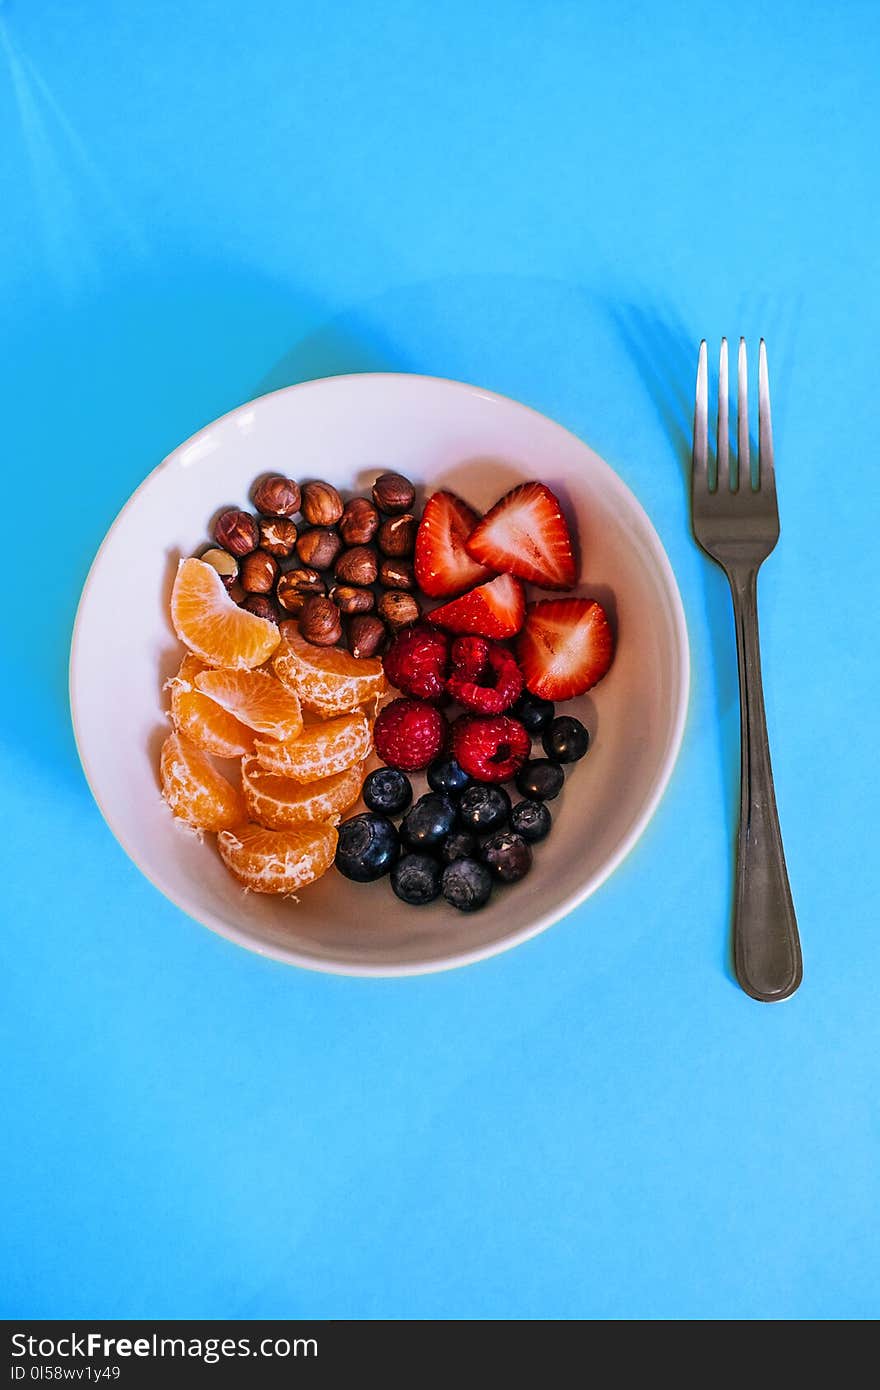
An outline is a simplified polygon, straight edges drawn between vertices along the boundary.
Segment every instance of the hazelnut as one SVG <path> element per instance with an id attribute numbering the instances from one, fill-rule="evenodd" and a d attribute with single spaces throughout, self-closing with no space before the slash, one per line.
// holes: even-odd
<path id="1" fill-rule="evenodd" d="M 407 559 L 386 558 L 382 560 L 379 572 L 379 581 L 385 588 L 412 591 L 416 586 L 414 568 L 412 562 Z"/>
<path id="2" fill-rule="evenodd" d="M 300 611 L 306 598 L 312 595 L 323 595 L 325 591 L 324 581 L 315 569 L 301 568 L 288 571 L 279 577 L 276 587 L 276 597 L 282 608 L 291 613 L 296 613 Z"/>
<path id="3" fill-rule="evenodd" d="M 373 657 L 382 647 L 387 636 L 387 631 L 381 620 L 373 614 L 363 614 L 352 617 L 348 625 L 348 634 L 349 648 L 352 655 L 359 659 Z"/>
<path id="4" fill-rule="evenodd" d="M 331 587 L 329 595 L 343 614 L 368 613 L 375 607 L 375 595 L 371 589 L 350 585 L 338 585 Z"/>
<path id="5" fill-rule="evenodd" d="M 239 509 L 231 508 L 221 513 L 215 522 L 213 534 L 217 544 L 238 557 L 242 557 L 256 549 L 259 539 L 259 533 L 256 520 L 252 515 Z"/>
<path id="6" fill-rule="evenodd" d="M 366 546 L 356 546 L 344 551 L 336 561 L 334 572 L 337 580 L 345 584 L 364 586 L 375 583 L 378 573 L 378 559 L 374 548 Z"/>
<path id="7" fill-rule="evenodd" d="M 347 501 L 339 522 L 339 530 L 346 545 L 351 546 L 365 544 L 372 541 L 379 526 L 379 516 L 374 504 L 365 498 L 357 497 Z"/>
<path id="8" fill-rule="evenodd" d="M 339 521 L 343 512 L 343 503 L 339 493 L 333 486 L 325 482 L 316 481 L 305 484 L 302 489 L 301 498 L 302 514 L 312 526 L 330 526 Z"/>
<path id="9" fill-rule="evenodd" d="M 279 572 L 278 562 L 273 556 L 262 550 L 255 550 L 242 559 L 240 571 L 240 578 L 243 589 L 248 593 L 261 594 L 271 593 L 275 585 Z"/>
<path id="10" fill-rule="evenodd" d="M 393 557 L 402 557 L 413 553 L 417 528 L 415 518 L 411 513 L 389 518 L 383 521 L 378 531 L 377 540 L 378 545 L 383 554 Z"/>
<path id="11" fill-rule="evenodd" d="M 259 524 L 259 542 L 262 549 L 279 558 L 285 558 L 291 555 L 295 546 L 298 534 L 297 525 L 291 520 L 284 517 L 260 518 Z"/>
<path id="12" fill-rule="evenodd" d="M 342 543 L 336 531 L 326 527 L 316 527 L 300 535 L 296 547 L 297 555 L 303 564 L 318 569 L 325 569 L 332 566 L 342 547 Z"/>
<path id="13" fill-rule="evenodd" d="M 418 602 L 411 594 L 394 590 L 388 590 L 380 598 L 378 604 L 378 612 L 393 632 L 401 628 L 409 625 L 417 620 L 421 614 Z"/>
<path id="14" fill-rule="evenodd" d="M 405 513 L 412 506 L 415 496 L 415 489 L 412 483 L 401 474 L 390 472 L 379 475 L 372 488 L 373 498 L 379 510 L 387 514 Z"/>
<path id="15" fill-rule="evenodd" d="M 311 595 L 305 599 L 300 613 L 299 630 L 302 637 L 314 645 L 323 646 L 331 646 L 336 644 L 342 636 L 341 616 L 335 604 L 327 596 Z"/>
<path id="16" fill-rule="evenodd" d="M 217 571 L 227 591 L 237 579 L 239 568 L 236 558 L 224 549 L 213 547 L 205 551 L 199 558 Z"/>
<path id="17" fill-rule="evenodd" d="M 280 623 L 280 612 L 274 601 L 266 594 L 251 593 L 247 595 L 240 606 L 253 614 L 276 624 Z"/>
<path id="18" fill-rule="evenodd" d="M 299 486 L 296 482 L 277 473 L 267 476 L 258 483 L 253 493 L 253 501 L 256 508 L 262 513 L 277 517 L 290 517 L 300 510 L 301 495 Z"/>

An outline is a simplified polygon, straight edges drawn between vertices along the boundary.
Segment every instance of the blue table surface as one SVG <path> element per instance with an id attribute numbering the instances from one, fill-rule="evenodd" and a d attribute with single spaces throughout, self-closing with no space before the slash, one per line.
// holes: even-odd
<path id="1" fill-rule="evenodd" d="M 568 0 L 260 4 L 11 0 L 0 7 L 0 255 L 5 576 L 2 700 L 2 1182 L 0 1310 L 5 1316 L 707 1319 L 868 1319 L 880 1313 L 876 854 L 877 644 L 877 268 L 880 12 L 874 3 L 716 6 Z M 581 435 L 614 466 L 643 502 L 669 553 L 684 600 L 694 661 L 690 713 L 680 760 L 658 814 L 625 866 L 579 911 L 518 951 L 447 975 L 376 983 L 304 973 L 248 954 L 190 921 L 146 883 L 112 838 L 88 792 L 73 744 L 65 684 L 78 591 L 105 530 L 136 484 L 172 447 L 218 414 L 266 390 L 314 376 L 378 369 L 422 372 L 472 381 L 526 401 Z M 769 342 L 783 536 L 760 581 L 765 687 L 780 810 L 807 965 L 802 991 L 785 1006 L 753 1004 L 732 980 L 727 939 L 738 778 L 738 701 L 726 582 L 690 538 L 685 475 L 697 341 L 725 334 Z"/>

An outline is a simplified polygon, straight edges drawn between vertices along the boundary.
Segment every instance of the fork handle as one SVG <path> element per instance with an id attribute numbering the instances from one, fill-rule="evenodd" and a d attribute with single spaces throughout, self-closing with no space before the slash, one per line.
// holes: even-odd
<path id="1" fill-rule="evenodd" d="M 741 797 L 737 852 L 733 931 L 736 976 L 745 992 L 763 1002 L 781 1001 L 794 993 L 802 981 L 802 958 L 796 918 L 787 873 L 775 797 L 763 694 L 757 612 L 757 567 L 728 568 L 735 620 L 739 674 L 741 729 Z"/>

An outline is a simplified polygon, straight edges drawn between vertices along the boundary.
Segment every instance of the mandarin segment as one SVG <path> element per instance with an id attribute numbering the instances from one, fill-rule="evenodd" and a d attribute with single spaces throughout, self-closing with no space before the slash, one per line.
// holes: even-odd
<path id="1" fill-rule="evenodd" d="M 313 823 L 296 829 L 275 830 L 249 824 L 222 831 L 218 836 L 218 850 L 225 865 L 243 886 L 253 891 L 274 894 L 290 894 L 321 876 L 333 862 L 338 836 L 334 825 Z"/>
<path id="2" fill-rule="evenodd" d="M 196 676 L 209 669 L 200 658 L 188 652 L 176 675 L 165 684 L 171 695 L 171 716 L 175 729 L 197 747 L 206 752 L 222 758 L 238 757 L 253 751 L 254 732 L 219 705 L 198 690 L 195 684 Z"/>
<path id="3" fill-rule="evenodd" d="M 255 752 L 260 764 L 265 770 L 301 783 L 314 781 L 348 769 L 366 758 L 372 747 L 372 736 L 369 721 L 361 711 L 306 726 L 296 740 L 284 743 L 255 740 Z"/>
<path id="4" fill-rule="evenodd" d="M 164 741 L 160 758 L 162 793 L 173 814 L 194 828 L 205 830 L 220 831 L 240 824 L 247 816 L 241 792 L 217 771 L 203 752 L 181 735 L 173 733 Z"/>
<path id="5" fill-rule="evenodd" d="M 238 670 L 249 670 L 266 662 L 280 643 L 280 634 L 275 624 L 238 606 L 228 594 L 218 573 L 212 566 L 193 557 L 180 561 L 171 596 L 171 617 L 175 631 L 182 642 L 209 666 Z"/>
<path id="6" fill-rule="evenodd" d="M 359 798 L 363 780 L 363 763 L 358 763 L 345 771 L 304 784 L 266 771 L 254 756 L 242 759 L 242 788 L 250 817 L 264 827 L 275 829 L 287 828 L 313 821 L 334 821 Z"/>
<path id="7" fill-rule="evenodd" d="M 274 673 L 286 687 L 296 693 L 306 708 L 324 717 L 353 712 L 359 706 L 384 694 L 388 688 L 381 660 L 356 657 L 337 647 L 316 647 L 302 638 L 296 621 L 288 620 L 281 624 L 281 641 L 273 660 Z"/>
<path id="8" fill-rule="evenodd" d="M 250 728 L 262 734 L 284 741 L 295 739 L 302 730 L 303 720 L 299 698 L 266 671 L 236 671 L 212 669 L 203 671 L 196 676 L 195 683 L 200 692 Z"/>

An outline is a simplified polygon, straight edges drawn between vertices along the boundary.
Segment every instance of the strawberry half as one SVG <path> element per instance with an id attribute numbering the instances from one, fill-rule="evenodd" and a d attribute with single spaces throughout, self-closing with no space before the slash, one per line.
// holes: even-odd
<path id="1" fill-rule="evenodd" d="M 614 641 L 604 610 L 596 601 L 578 598 L 539 601 L 529 605 L 524 626 L 517 642 L 517 655 L 527 688 L 533 694 L 550 701 L 561 701 L 583 694 L 594 686 L 607 672 L 613 659 Z"/>
<path id="2" fill-rule="evenodd" d="M 473 559 L 493 570 L 508 573 L 544 588 L 565 589 L 573 587 L 576 577 L 572 540 L 558 500 L 552 491 L 542 483 L 532 481 L 522 484 L 504 495 L 475 527 L 467 541 L 467 552 Z"/>
<path id="3" fill-rule="evenodd" d="M 455 633 L 471 633 L 494 639 L 511 637 L 521 629 L 525 613 L 525 599 L 521 583 L 505 574 L 500 574 L 491 581 L 436 609 L 427 615 L 430 622 Z"/>
<path id="4" fill-rule="evenodd" d="M 465 548 L 465 543 L 479 520 L 479 515 L 460 498 L 448 491 L 438 491 L 427 501 L 416 536 L 414 562 L 416 579 L 421 590 L 430 597 L 443 597 L 456 594 L 490 577 L 492 570 L 485 568 L 470 557 Z"/>

